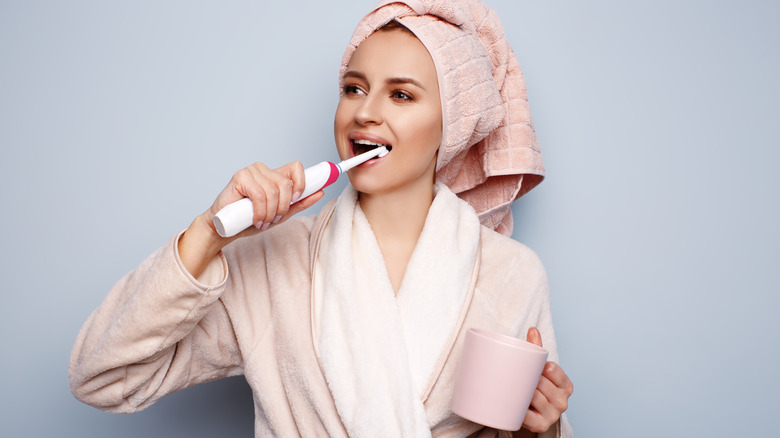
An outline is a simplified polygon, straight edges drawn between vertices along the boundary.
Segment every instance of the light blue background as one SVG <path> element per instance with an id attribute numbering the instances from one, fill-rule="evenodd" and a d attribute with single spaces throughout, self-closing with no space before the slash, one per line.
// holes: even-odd
<path id="1" fill-rule="evenodd" d="M 780 56 L 780 3 L 769 1 L 489 1 L 501 16 L 526 76 L 532 112 L 548 171 L 546 182 L 515 204 L 515 237 L 537 250 L 548 270 L 562 364 L 576 385 L 568 413 L 578 437 L 740 436 L 772 434 L 780 385 L 779 235 L 778 139 Z M 130 417 L 106 414 L 77 402 L 68 391 L 68 355 L 80 325 L 118 279 L 206 208 L 236 170 L 257 160 L 276 166 L 298 158 L 308 165 L 335 157 L 331 128 L 339 60 L 354 26 L 374 2 L 144 1 L 0 1 L 0 188 L 2 211 L 0 232 L 2 379 L 0 437 L 252 436 L 252 399 L 241 377 L 213 383 L 167 397 L 147 411 Z"/>

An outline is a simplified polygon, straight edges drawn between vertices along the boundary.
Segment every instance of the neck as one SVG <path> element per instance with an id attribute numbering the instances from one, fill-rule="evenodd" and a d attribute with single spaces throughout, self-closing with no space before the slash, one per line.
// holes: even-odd
<path id="1" fill-rule="evenodd" d="M 373 231 L 382 254 L 391 284 L 396 294 L 399 290 L 409 261 L 423 229 L 428 212 L 433 200 L 433 178 L 425 178 L 416 184 L 412 184 L 380 194 L 371 194 L 361 193 L 359 203 Z"/>
<path id="2" fill-rule="evenodd" d="M 360 193 L 359 198 L 359 203 L 380 245 L 390 239 L 399 242 L 405 242 L 414 246 L 422 231 L 430 207 L 433 200 L 433 180 L 429 181 L 421 181 L 417 184 L 411 185 L 385 193 L 377 194 Z"/>

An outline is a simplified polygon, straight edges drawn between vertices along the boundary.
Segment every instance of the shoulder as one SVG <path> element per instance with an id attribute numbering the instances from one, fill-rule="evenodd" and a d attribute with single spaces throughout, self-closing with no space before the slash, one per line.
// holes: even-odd
<path id="1" fill-rule="evenodd" d="M 523 338 L 525 329 L 532 325 L 536 325 L 544 311 L 549 298 L 549 290 L 545 270 L 540 259 L 535 252 L 524 244 L 482 226 L 481 235 L 481 251 L 479 271 L 475 290 L 470 309 L 469 325 L 482 327 Z"/>
<path id="2" fill-rule="evenodd" d="M 538 278 L 546 276 L 542 262 L 536 253 L 529 247 L 511 238 L 483 226 L 481 230 L 482 261 L 481 271 L 495 275 L 501 273 L 510 277 Z"/>

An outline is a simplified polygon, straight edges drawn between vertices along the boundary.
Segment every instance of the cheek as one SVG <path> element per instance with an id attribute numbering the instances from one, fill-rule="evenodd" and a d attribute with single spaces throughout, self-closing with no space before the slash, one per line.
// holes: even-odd
<path id="1" fill-rule="evenodd" d="M 334 120 L 334 127 L 333 131 L 334 135 L 334 140 L 336 151 L 338 155 L 341 160 L 348 158 L 348 152 L 346 147 L 344 143 L 347 143 L 343 140 L 344 136 L 344 128 L 339 116 L 339 112 L 337 110 Z"/>
<path id="2" fill-rule="evenodd" d="M 440 117 L 437 118 L 429 121 L 429 122 L 425 129 L 429 134 L 429 141 L 434 145 L 432 149 L 437 150 L 441 146 L 442 136 L 442 123 Z"/>
<path id="3" fill-rule="evenodd" d="M 334 118 L 334 136 L 338 146 L 343 146 L 339 144 L 340 139 L 342 139 L 346 136 L 346 132 L 351 125 L 353 120 L 352 114 L 349 103 L 341 100 L 337 106 Z"/>
<path id="4" fill-rule="evenodd" d="M 410 143 L 414 144 L 416 150 L 423 151 L 427 155 L 433 155 L 440 146 L 442 135 L 441 121 L 439 117 L 431 117 L 431 112 L 426 112 L 410 119 L 410 122 L 404 136 L 409 139 Z"/>
<path id="5" fill-rule="evenodd" d="M 344 126 L 347 120 L 347 106 L 344 101 L 345 100 L 340 100 L 337 106 L 334 119 L 334 127 L 337 129 Z"/>

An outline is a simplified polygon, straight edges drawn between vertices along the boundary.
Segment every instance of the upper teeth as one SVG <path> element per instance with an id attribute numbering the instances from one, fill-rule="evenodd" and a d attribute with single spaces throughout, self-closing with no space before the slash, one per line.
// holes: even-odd
<path id="1" fill-rule="evenodd" d="M 352 141 L 356 144 L 358 144 L 368 146 L 373 146 L 377 147 L 386 146 L 383 144 L 377 143 L 362 139 L 357 139 Z"/>

